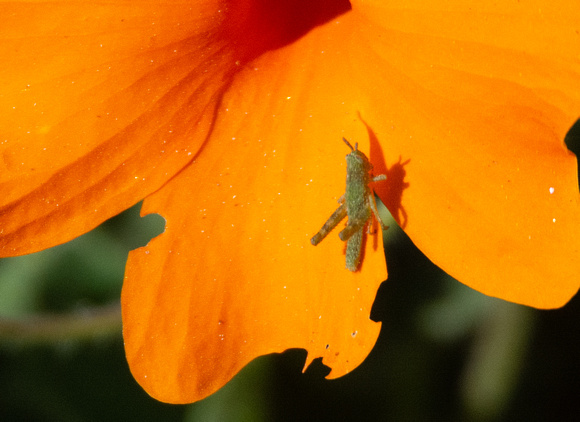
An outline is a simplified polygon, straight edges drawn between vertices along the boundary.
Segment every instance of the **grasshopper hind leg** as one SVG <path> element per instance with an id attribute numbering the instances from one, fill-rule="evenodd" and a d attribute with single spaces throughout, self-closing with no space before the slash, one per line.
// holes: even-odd
<path id="1" fill-rule="evenodd" d="M 346 203 L 342 203 L 335 211 L 322 227 L 319 232 L 314 235 L 311 239 L 311 244 L 315 246 L 319 243 L 340 223 L 347 215 Z"/>
<path id="2" fill-rule="evenodd" d="M 359 228 L 347 241 L 346 254 L 346 268 L 353 272 L 357 271 L 360 261 L 362 249 L 363 232 L 363 228 Z"/>

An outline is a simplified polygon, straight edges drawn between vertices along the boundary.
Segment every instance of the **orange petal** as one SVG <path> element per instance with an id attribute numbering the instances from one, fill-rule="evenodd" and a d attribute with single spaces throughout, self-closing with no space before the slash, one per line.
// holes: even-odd
<path id="1" fill-rule="evenodd" d="M 282 49 L 271 51 L 242 67 L 224 96 L 211 138 L 189 168 L 145 201 L 143 213 L 160 213 L 167 219 L 167 231 L 147 246 L 130 254 L 122 301 L 127 358 L 137 380 L 154 398 L 177 403 L 199 400 L 219 388 L 253 357 L 298 346 L 309 350 L 308 362 L 319 355 L 338 377 L 362 362 L 376 339 L 378 325 L 367 320 L 374 293 L 385 274 L 380 249 L 370 237 L 361 273 L 344 271 L 343 246 L 334 232 L 315 248 L 308 240 L 337 206 L 333 202 L 344 189 L 344 148 L 339 137 L 346 136 L 371 154 L 377 175 L 386 170 L 391 178 L 384 193 L 386 201 L 419 246 L 447 271 L 485 293 L 541 307 L 559 305 L 575 292 L 579 284 L 569 276 L 578 273 L 578 225 L 574 220 L 579 207 L 574 158 L 564 149 L 562 139 L 579 103 L 577 93 L 568 91 L 578 76 L 571 51 L 564 49 L 558 62 L 556 55 L 528 54 L 513 41 L 510 48 L 492 42 L 486 46 L 458 31 L 456 40 L 388 27 L 400 18 L 415 19 L 417 28 L 440 28 L 429 20 L 431 14 L 360 6 L 353 2 L 354 10 Z M 492 35 L 501 17 L 485 12 L 471 20 Z M 443 27 L 460 16 L 470 28 L 467 9 L 460 13 L 439 13 Z M 515 31 L 523 30 L 525 19 L 516 19 Z M 539 70 L 552 63 L 552 76 Z M 569 36 L 562 36 L 561 45 L 570 47 Z M 555 35 L 554 26 L 545 24 L 546 33 Z"/>
<path id="2" fill-rule="evenodd" d="M 223 75 L 235 67 L 235 61 L 226 53 L 218 40 L 210 44 L 202 36 L 190 37 L 192 26 L 202 33 L 210 34 L 219 28 L 218 2 L 206 2 L 195 6 L 181 2 L 164 2 L 163 6 L 143 1 L 119 2 L 105 4 L 90 2 L 17 2 L 0 2 L 0 14 L 3 18 L 0 34 L 1 79 L 0 110 L 2 117 L 0 125 L 0 211 L 2 230 L 0 249 L 3 256 L 30 253 L 74 238 L 135 203 L 158 188 L 190 161 L 208 133 L 223 84 Z"/>
<path id="3" fill-rule="evenodd" d="M 284 38 L 239 51 L 235 57 L 220 50 L 240 29 L 226 25 L 221 39 L 211 35 L 221 25 L 213 2 L 196 2 L 195 13 L 179 2 L 168 7 L 142 2 L 99 5 L 48 3 L 0 3 L 0 13 L 7 17 L 0 33 L 0 55 L 10 61 L 0 72 L 0 80 L 10 81 L 0 106 L 8 124 L 3 123 L 2 228 L 6 236 L 2 248 L 10 254 L 30 252 L 71 238 L 158 188 L 181 169 L 204 140 L 224 86 L 223 80 L 238 60 L 242 64 L 218 110 L 213 134 L 195 162 L 146 202 L 144 212 L 161 212 L 168 220 L 167 232 L 145 248 L 131 254 L 123 298 L 128 360 L 137 379 L 155 396 L 174 403 L 198 399 L 217 389 L 254 356 L 291 347 L 306 347 L 311 359 L 322 354 L 337 376 L 358 365 L 374 343 L 379 325 L 367 321 L 374 291 L 385 274 L 379 243 L 369 239 L 361 273 L 352 274 L 343 269 L 342 244 L 332 235 L 315 249 L 307 241 L 335 207 L 326 203 L 344 189 L 344 160 L 340 135 L 359 142 L 362 151 L 370 151 L 377 170 L 385 169 L 392 180 L 383 196 L 417 244 L 444 270 L 485 293 L 540 307 L 559 306 L 578 289 L 578 194 L 574 160 L 562 146 L 563 134 L 579 114 L 578 9 L 563 1 L 482 5 L 473 1 L 407 2 L 397 10 L 382 1 L 353 1 L 353 12 L 317 29 L 286 48 L 259 55 L 291 40 Z M 240 40 L 258 42 L 262 33 L 254 30 Z M 240 13 L 252 13 L 252 2 L 239 2 Z M 202 28 L 194 37 L 187 38 L 191 27 Z M 62 51 L 71 52 L 71 60 L 62 60 Z M 259 13 L 248 22 L 262 24 Z M 223 248 L 228 240 L 237 250 Z"/>
<path id="4" fill-rule="evenodd" d="M 331 377 L 341 376 L 356 367 L 369 353 L 377 338 L 380 326 L 369 319 L 370 309 L 379 284 L 387 277 L 384 255 L 379 235 L 368 236 L 360 272 L 352 273 L 345 269 L 344 245 L 335 231 L 317 247 L 310 245 L 310 239 L 338 205 L 336 201 L 344 191 L 346 147 L 339 138 L 343 135 L 358 141 L 360 150 L 369 151 L 369 143 L 361 120 L 344 115 L 342 107 L 326 110 L 323 102 L 315 102 L 316 108 L 325 110 L 325 117 L 311 118 L 307 102 L 293 100 L 288 91 L 302 90 L 306 79 L 302 76 L 292 84 L 295 72 L 284 73 L 283 51 L 273 51 L 265 57 L 241 67 L 223 99 L 211 137 L 190 167 L 145 201 L 143 213 L 161 213 L 167 220 L 166 232 L 147 246 L 130 254 L 122 296 L 125 342 L 128 361 L 135 378 L 153 396 L 166 402 L 183 403 L 198 400 L 217 390 L 248 362 L 258 356 L 295 347 L 306 348 L 309 353 L 306 365 L 320 355 L 332 369 Z M 332 136 L 326 132 L 329 123 L 339 128 Z"/>
<path id="5" fill-rule="evenodd" d="M 580 37 L 580 8 L 568 2 L 502 2 L 488 6 L 476 2 L 454 1 L 444 2 L 406 2 L 403 10 L 389 10 L 380 3 L 352 2 L 359 19 L 356 48 L 350 50 L 349 57 L 369 92 L 374 89 L 382 93 L 382 98 L 371 98 L 363 114 L 393 161 L 401 153 L 408 185 L 402 194 L 401 209 L 391 209 L 395 215 L 407 214 L 400 221 L 411 238 L 432 261 L 457 279 L 486 294 L 515 302 L 542 308 L 560 307 L 577 292 L 580 281 L 580 237 L 579 202 L 576 158 L 565 148 L 563 140 L 568 129 L 580 115 Z"/>
<path id="6" fill-rule="evenodd" d="M 162 401 L 184 403 L 199 400 L 217 390 L 255 357 L 296 347 L 309 350 L 307 364 L 320 355 L 333 370 L 331 377 L 341 376 L 353 369 L 368 355 L 378 336 L 380 325 L 369 320 L 370 310 L 379 285 L 387 276 L 381 239 L 377 234 L 367 237 L 364 260 L 359 272 L 353 273 L 345 269 L 344 245 L 335 230 L 315 248 L 309 240 L 337 206 L 336 200 L 344 190 L 346 146 L 337 138 L 323 144 L 315 137 L 304 136 L 293 142 L 280 142 L 272 127 L 250 125 L 233 131 L 235 139 L 226 139 L 222 131 L 208 143 L 194 163 L 162 189 L 145 200 L 143 213 L 159 212 L 167 219 L 166 231 L 147 246 L 130 253 L 122 297 L 126 353 L 133 375 L 149 394 Z M 221 114 L 236 120 L 244 115 L 243 108 Z M 329 156 L 320 165 L 319 154 Z"/>

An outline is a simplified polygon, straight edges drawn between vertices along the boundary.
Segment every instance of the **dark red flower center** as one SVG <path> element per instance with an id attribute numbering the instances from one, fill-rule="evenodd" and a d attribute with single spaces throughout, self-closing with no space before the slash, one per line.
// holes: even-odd
<path id="1" fill-rule="evenodd" d="M 350 10 L 351 6 L 349 0 L 239 0 L 229 2 L 227 9 L 227 21 L 224 34 L 242 55 L 244 60 L 250 60 L 269 50 L 280 48 L 291 43 L 304 35 L 317 26 L 321 25 Z"/>

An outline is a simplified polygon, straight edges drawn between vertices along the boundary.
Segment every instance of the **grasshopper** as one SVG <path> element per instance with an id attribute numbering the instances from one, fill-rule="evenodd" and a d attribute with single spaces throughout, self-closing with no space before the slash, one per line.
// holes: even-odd
<path id="1" fill-rule="evenodd" d="M 372 189 L 370 183 L 388 179 L 385 174 L 371 177 L 372 165 L 364 154 L 358 150 L 358 143 L 353 147 L 344 137 L 343 140 L 352 152 L 346 156 L 347 166 L 347 173 L 345 194 L 337 201 L 341 204 L 325 223 L 318 233 L 312 237 L 311 244 L 317 245 L 346 217 L 348 217 L 347 225 L 339 234 L 340 239 L 347 242 L 346 253 L 346 268 L 351 271 L 356 271 L 360 263 L 364 227 L 374 214 L 384 231 L 389 228 L 382 221 L 377 210 Z"/>

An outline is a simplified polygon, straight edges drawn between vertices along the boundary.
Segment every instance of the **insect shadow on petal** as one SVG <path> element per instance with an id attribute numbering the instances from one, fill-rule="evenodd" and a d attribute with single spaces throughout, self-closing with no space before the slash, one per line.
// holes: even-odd
<path id="1" fill-rule="evenodd" d="M 340 239 L 347 242 L 346 255 L 346 269 L 355 272 L 359 267 L 362 249 L 363 230 L 368 221 L 375 215 L 383 230 L 388 229 L 379 216 L 376 206 L 373 191 L 369 184 L 388 179 L 384 174 L 372 177 L 371 172 L 373 167 L 365 154 L 358 150 L 358 142 L 354 147 L 344 138 L 343 140 L 352 152 L 346 155 L 347 167 L 347 173 L 345 194 L 341 196 L 338 201 L 340 205 L 323 226 L 311 239 L 312 245 L 317 245 L 346 217 L 348 217 L 347 225 L 339 234 Z"/>

